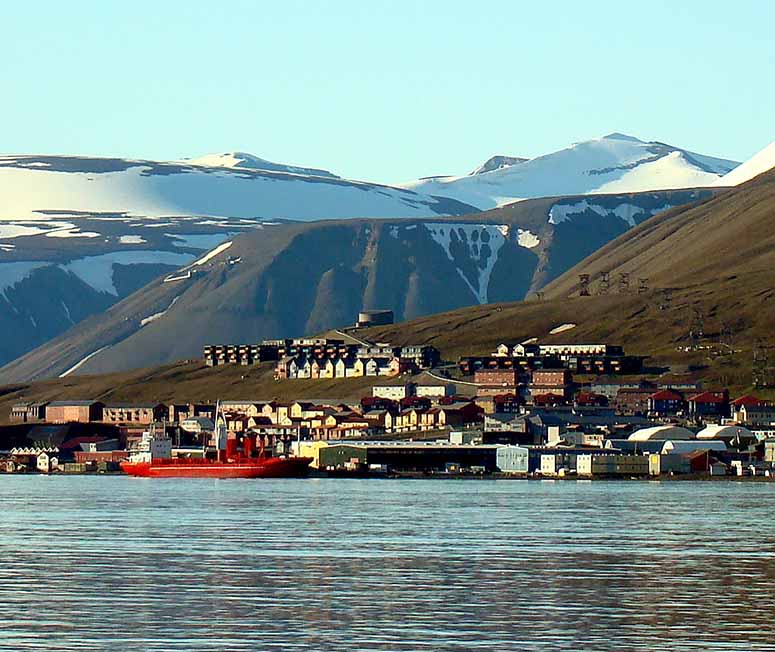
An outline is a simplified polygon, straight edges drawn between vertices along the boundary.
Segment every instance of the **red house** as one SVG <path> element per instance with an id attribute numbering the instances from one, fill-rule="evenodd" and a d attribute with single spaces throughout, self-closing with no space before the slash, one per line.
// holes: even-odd
<path id="1" fill-rule="evenodd" d="M 690 416 L 697 418 L 708 417 L 719 417 L 728 416 L 729 412 L 729 395 L 727 389 L 720 391 L 708 391 L 700 393 L 690 397 L 688 402 Z"/>
<path id="2" fill-rule="evenodd" d="M 648 412 L 653 415 L 660 416 L 675 415 L 684 408 L 684 399 L 681 394 L 671 389 L 663 389 L 649 396 L 648 401 Z"/>

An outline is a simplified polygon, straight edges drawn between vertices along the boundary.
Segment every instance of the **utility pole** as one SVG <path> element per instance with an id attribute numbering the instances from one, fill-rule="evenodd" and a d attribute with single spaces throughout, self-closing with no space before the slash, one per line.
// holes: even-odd
<path id="1" fill-rule="evenodd" d="M 629 294 L 630 290 L 630 272 L 621 272 L 619 275 L 619 294 Z"/>
<path id="2" fill-rule="evenodd" d="M 585 273 L 586 274 L 579 274 L 579 283 L 580 285 L 579 296 L 584 297 L 590 296 L 589 287 L 590 275 Z"/>
<path id="3" fill-rule="evenodd" d="M 598 288 L 597 293 L 599 295 L 607 295 L 610 290 L 610 271 L 603 271 L 600 276 Z"/>

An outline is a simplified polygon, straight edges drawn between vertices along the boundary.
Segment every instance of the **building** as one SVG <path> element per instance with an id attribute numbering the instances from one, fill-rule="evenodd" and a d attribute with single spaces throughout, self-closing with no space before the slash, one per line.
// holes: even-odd
<path id="1" fill-rule="evenodd" d="M 446 384 L 434 385 L 417 385 L 415 388 L 415 394 L 417 397 L 434 399 L 441 398 L 450 397 L 455 395 L 455 385 L 450 383 L 444 383 Z"/>
<path id="2" fill-rule="evenodd" d="M 576 463 L 577 474 L 581 476 L 626 477 L 646 476 L 650 474 L 649 456 L 643 455 L 609 454 L 582 454 L 577 456 Z"/>
<path id="3" fill-rule="evenodd" d="M 366 328 L 374 326 L 389 325 L 394 323 L 394 315 L 392 310 L 367 310 L 359 312 L 356 324 L 356 328 Z"/>
<path id="4" fill-rule="evenodd" d="M 739 424 L 725 425 L 711 424 L 698 432 L 696 436 L 698 440 L 713 440 L 722 441 L 729 445 L 739 449 L 744 447 L 746 448 L 752 443 L 756 442 L 757 439 L 754 433 Z"/>
<path id="5" fill-rule="evenodd" d="M 192 416 L 181 421 L 179 425 L 182 430 L 191 434 L 212 433 L 215 428 L 213 420 L 207 417 L 201 416 Z"/>
<path id="6" fill-rule="evenodd" d="M 638 429 L 630 435 L 628 439 L 635 442 L 676 440 L 690 440 L 695 438 L 694 433 L 686 428 L 673 425 L 656 426 Z"/>
<path id="7" fill-rule="evenodd" d="M 10 414 L 10 419 L 11 423 L 22 423 L 37 422 L 45 420 L 46 416 L 46 410 L 47 402 L 21 402 L 13 405 Z"/>
<path id="8" fill-rule="evenodd" d="M 531 380 L 528 389 L 530 396 L 534 397 L 542 395 L 551 395 L 560 397 L 564 399 L 569 399 L 572 394 L 572 375 L 567 369 L 555 370 L 547 370 L 534 370 L 531 375 Z"/>
<path id="9" fill-rule="evenodd" d="M 683 396 L 679 393 L 670 389 L 664 389 L 651 394 L 648 398 L 648 413 L 653 416 L 659 417 L 668 416 L 675 416 L 684 410 L 685 404 Z"/>
<path id="10" fill-rule="evenodd" d="M 719 391 L 706 391 L 689 397 L 688 402 L 689 415 L 693 418 L 700 420 L 706 418 L 719 419 L 729 415 L 729 395 L 727 390 Z"/>
<path id="11" fill-rule="evenodd" d="M 504 473 L 515 474 L 527 474 L 529 470 L 529 452 L 527 448 L 519 446 L 498 446 L 496 450 L 496 465 L 499 470 Z"/>
<path id="12" fill-rule="evenodd" d="M 497 369 L 487 368 L 474 371 L 474 382 L 478 385 L 477 390 L 477 396 L 484 396 L 516 392 L 519 381 L 519 375 L 517 370 L 513 369 Z"/>
<path id="13" fill-rule="evenodd" d="M 743 424 L 754 427 L 761 427 L 772 426 L 775 422 L 775 406 L 763 404 L 754 405 L 752 404 L 745 404 L 733 407 L 733 411 L 732 418 L 735 423 Z"/>
<path id="14" fill-rule="evenodd" d="M 98 401 L 82 400 L 69 401 L 54 401 L 49 403 L 46 407 L 46 421 L 53 423 L 67 423 L 74 422 L 87 423 L 91 422 L 102 421 L 104 404 Z"/>
<path id="15" fill-rule="evenodd" d="M 121 424 L 135 424 L 148 425 L 157 421 L 161 421 L 167 418 L 169 412 L 167 406 L 160 403 L 156 404 L 150 403 L 113 403 L 104 405 L 103 412 L 102 421 L 106 423 Z"/>
<path id="16" fill-rule="evenodd" d="M 648 413 L 649 405 L 649 399 L 654 393 L 653 388 L 622 388 L 617 391 L 614 403 L 616 411 L 624 415 L 644 415 Z"/>
<path id="17" fill-rule="evenodd" d="M 399 401 L 415 395 L 415 386 L 412 382 L 407 384 L 393 385 L 380 385 L 372 387 L 372 397 L 385 399 L 393 401 Z"/>

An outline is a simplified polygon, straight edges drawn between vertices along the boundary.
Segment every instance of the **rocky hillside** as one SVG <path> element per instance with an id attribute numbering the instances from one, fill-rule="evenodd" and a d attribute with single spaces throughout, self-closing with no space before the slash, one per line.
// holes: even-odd
<path id="1" fill-rule="evenodd" d="M 609 243 L 545 287 L 542 300 L 468 308 L 369 331 L 368 337 L 404 342 L 421 339 L 434 343 L 450 357 L 473 351 L 485 354 L 502 341 L 514 343 L 534 337 L 546 342 L 569 341 L 573 342 L 604 341 L 624 344 L 630 352 L 653 356 L 651 362 L 705 381 L 707 385 L 728 385 L 743 390 L 751 387 L 754 347 L 769 362 L 768 380 L 775 388 L 775 347 L 772 325 L 775 319 L 775 173 L 771 171 L 694 207 L 672 210 L 652 218 Z M 579 274 L 590 275 L 590 296 L 580 296 Z M 629 291 L 620 290 L 622 274 L 629 275 Z M 645 292 L 638 293 L 638 279 L 645 279 Z M 609 276 L 609 290 L 605 293 L 604 272 Z"/>
<path id="2" fill-rule="evenodd" d="M 204 255 L 170 273 L 2 369 L 9 381 L 71 373 L 105 372 L 157 364 L 200 355 L 204 343 L 253 341 L 280 336 L 298 336 L 352 324 L 360 309 L 389 308 L 400 321 L 477 304 L 518 300 L 538 289 L 602 245 L 660 211 L 709 197 L 712 192 L 703 190 L 533 200 L 470 216 L 443 219 L 353 220 L 275 224 L 230 239 Z"/>

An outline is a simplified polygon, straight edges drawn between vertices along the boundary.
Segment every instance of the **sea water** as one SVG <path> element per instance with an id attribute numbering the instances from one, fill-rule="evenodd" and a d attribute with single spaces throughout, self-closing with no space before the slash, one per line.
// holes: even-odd
<path id="1" fill-rule="evenodd" d="M 156 480 L 100 476 L 0 476 L 0 650 L 392 650 L 775 650 L 775 484 L 723 482 L 621 482 L 428 480 Z"/>

